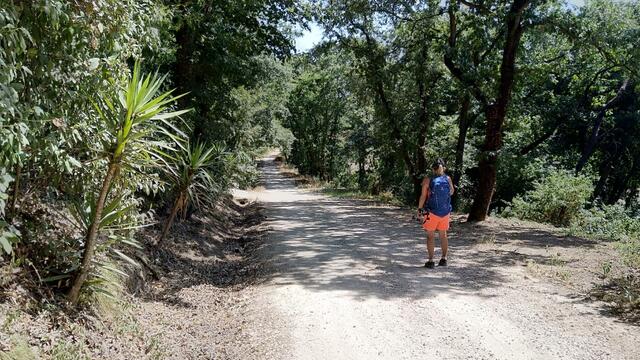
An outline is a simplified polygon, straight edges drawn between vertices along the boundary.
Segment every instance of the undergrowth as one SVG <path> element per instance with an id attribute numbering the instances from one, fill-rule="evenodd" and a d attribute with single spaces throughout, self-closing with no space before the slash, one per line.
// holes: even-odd
<path id="1" fill-rule="evenodd" d="M 65 360 L 90 359 L 97 357 L 92 351 L 100 347 L 101 342 L 108 341 L 112 342 L 117 338 L 123 339 L 121 346 L 129 346 L 132 339 L 145 345 L 146 356 L 150 358 L 160 358 L 163 350 L 154 338 L 147 338 L 133 315 L 134 310 L 130 303 L 125 287 L 127 274 L 117 262 L 110 262 L 101 267 L 96 277 L 102 281 L 101 290 L 86 295 L 85 304 L 90 304 L 78 312 L 65 306 L 54 298 L 44 299 L 35 299 L 33 294 L 20 285 L 15 284 L 10 288 L 5 290 L 5 296 L 20 306 L 9 306 L 7 302 L 0 310 L 0 316 L 5 317 L 0 326 L 0 350 L 0 360 L 16 360 L 44 358 Z M 139 349 L 131 348 L 134 355 Z M 29 339 L 38 341 L 29 343 Z"/>
<path id="2" fill-rule="evenodd" d="M 640 218 L 621 202 L 610 205 L 595 203 L 590 203 L 592 185 L 589 178 L 566 171 L 555 171 L 535 184 L 534 188 L 521 196 L 517 196 L 510 205 L 502 212 L 502 216 L 542 222 L 562 227 L 567 235 L 607 242 L 614 242 L 621 256 L 625 268 L 620 269 L 624 275 L 614 279 L 607 276 L 611 269 L 611 262 L 603 268 L 604 282 L 593 289 L 593 293 L 596 298 L 611 304 L 611 313 L 626 314 L 640 321 L 640 228 Z"/>
<path id="3" fill-rule="evenodd" d="M 315 189 L 329 196 L 340 198 L 366 200 L 398 206 L 404 205 L 403 201 L 391 192 L 387 191 L 376 194 L 365 192 L 357 188 L 347 187 L 341 186 L 335 182 L 323 180 L 316 177 L 299 174 L 296 168 L 289 164 L 281 161 L 276 161 L 279 165 L 280 172 L 293 179 L 297 185 L 303 188 L 308 188 Z"/>

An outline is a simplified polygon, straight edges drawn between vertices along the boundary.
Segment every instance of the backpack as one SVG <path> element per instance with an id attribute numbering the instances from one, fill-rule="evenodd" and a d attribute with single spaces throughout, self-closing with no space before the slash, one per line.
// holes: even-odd
<path id="1" fill-rule="evenodd" d="M 426 207 L 429 212 L 437 216 L 446 216 L 452 211 L 449 179 L 447 175 L 443 175 L 430 178 L 429 189 L 429 195 Z"/>

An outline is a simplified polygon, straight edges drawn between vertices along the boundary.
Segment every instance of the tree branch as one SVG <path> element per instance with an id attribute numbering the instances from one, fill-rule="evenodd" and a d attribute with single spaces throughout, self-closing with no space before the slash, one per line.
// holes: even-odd
<path id="1" fill-rule="evenodd" d="M 471 8 L 478 10 L 480 13 L 485 14 L 489 13 L 489 9 L 487 9 L 484 5 L 480 4 L 473 3 L 469 1 L 463 0 L 459 0 L 459 2 Z"/>
<path id="2" fill-rule="evenodd" d="M 601 139 L 601 135 L 599 134 L 602 123 L 606 114 L 606 111 L 617 105 L 620 100 L 627 89 L 629 83 L 629 79 L 625 79 L 614 97 L 607 102 L 600 110 L 594 124 L 589 140 L 585 146 L 581 156 L 576 165 L 575 173 L 579 173 L 583 169 L 591 155 L 595 152 L 596 146 Z"/>
<path id="3" fill-rule="evenodd" d="M 560 121 L 556 121 L 553 126 L 549 129 L 543 134 L 533 141 L 524 147 L 519 151 L 519 155 L 523 156 L 527 154 L 532 151 L 547 140 L 555 135 L 560 125 Z"/>
<path id="4" fill-rule="evenodd" d="M 444 59 L 445 64 L 453 76 L 457 79 L 464 85 L 468 87 L 470 91 L 481 104 L 485 108 L 488 104 L 487 97 L 481 89 L 478 83 L 461 69 L 453 60 L 453 54 L 456 48 L 457 36 L 457 17 L 456 19 L 457 4 L 455 0 L 450 0 L 448 11 L 449 17 L 449 30 L 448 47 L 445 52 Z"/>

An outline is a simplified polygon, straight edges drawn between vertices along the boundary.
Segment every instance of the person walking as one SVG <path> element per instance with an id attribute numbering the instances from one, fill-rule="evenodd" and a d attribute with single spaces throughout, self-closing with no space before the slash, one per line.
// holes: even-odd
<path id="1" fill-rule="evenodd" d="M 422 182 L 422 190 L 418 206 L 418 217 L 422 222 L 422 226 L 427 233 L 427 245 L 428 259 L 424 266 L 427 268 L 434 268 L 435 266 L 433 259 L 435 251 L 435 233 L 438 232 L 442 251 L 442 256 L 439 262 L 439 266 L 447 266 L 448 243 L 447 232 L 450 226 L 450 215 L 452 210 L 451 201 L 451 197 L 454 192 L 454 187 L 451 178 L 445 174 L 446 167 L 444 161 L 439 158 L 434 163 L 432 167 L 433 175 L 429 177 L 425 177 Z"/>

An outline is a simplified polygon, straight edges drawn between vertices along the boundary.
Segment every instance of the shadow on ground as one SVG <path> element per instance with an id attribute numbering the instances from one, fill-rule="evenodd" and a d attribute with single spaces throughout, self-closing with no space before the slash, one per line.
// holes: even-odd
<path id="1" fill-rule="evenodd" d="M 508 280 L 509 273 L 504 271 L 505 267 L 521 264 L 525 259 L 539 263 L 549 262 L 551 254 L 540 253 L 523 255 L 516 250 L 508 252 L 484 249 L 477 244 L 485 239 L 494 239 L 496 245 L 508 242 L 516 246 L 544 249 L 548 247 L 592 247 L 596 242 L 575 238 L 562 238 L 545 231 L 519 226 L 500 227 L 465 222 L 463 216 L 454 216 L 450 237 L 450 266 L 433 270 L 422 268 L 426 257 L 425 235 L 408 210 L 395 207 L 376 206 L 370 201 L 328 198 L 312 191 L 296 189 L 294 181 L 279 173 L 275 162 L 262 163 L 264 192 L 260 196 L 267 209 L 268 223 L 273 230 L 269 237 L 266 256 L 270 259 L 275 270 L 269 276 L 275 285 L 294 284 L 318 291 L 342 291 L 362 300 L 371 297 L 416 299 L 433 296 L 437 294 L 491 296 L 481 290 L 500 286 Z"/>
<path id="2" fill-rule="evenodd" d="M 202 285 L 210 285 L 231 291 L 239 290 L 250 284 L 256 284 L 264 277 L 260 275 L 264 268 L 257 262 L 255 254 L 259 251 L 267 229 L 262 226 L 264 218 L 260 205 L 255 203 L 242 206 L 227 200 L 218 205 L 215 211 L 204 217 L 194 216 L 175 225 L 170 235 L 160 246 L 150 245 L 161 229 L 148 229 L 144 234 L 149 256 L 147 267 L 158 281 L 146 285 L 138 292 L 143 299 L 149 301 L 159 301 L 174 306 L 191 307 L 194 305 L 183 301 L 180 295 L 181 290 Z"/>

